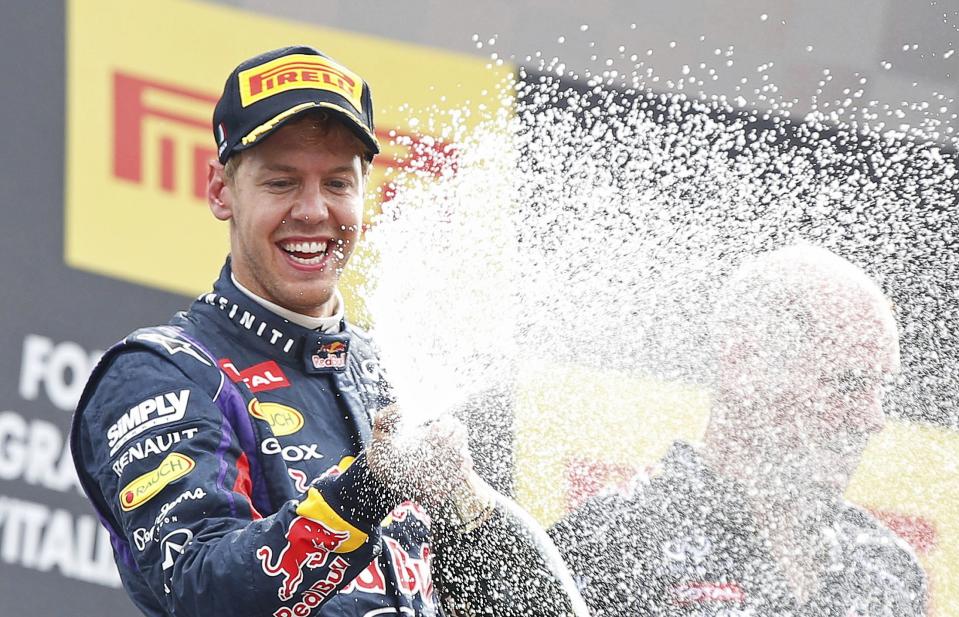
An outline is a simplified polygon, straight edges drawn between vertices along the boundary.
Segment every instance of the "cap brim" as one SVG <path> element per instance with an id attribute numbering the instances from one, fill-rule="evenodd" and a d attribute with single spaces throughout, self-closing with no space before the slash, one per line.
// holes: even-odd
<path id="1" fill-rule="evenodd" d="M 363 122 L 351 111 L 340 105 L 324 101 L 308 101 L 294 106 L 278 114 L 255 128 L 245 135 L 233 148 L 234 152 L 246 149 L 255 145 L 287 123 L 308 111 L 318 109 L 327 109 L 336 113 L 347 122 L 345 123 L 369 150 L 368 159 L 372 159 L 374 155 L 379 154 L 380 148 L 375 136 Z"/>

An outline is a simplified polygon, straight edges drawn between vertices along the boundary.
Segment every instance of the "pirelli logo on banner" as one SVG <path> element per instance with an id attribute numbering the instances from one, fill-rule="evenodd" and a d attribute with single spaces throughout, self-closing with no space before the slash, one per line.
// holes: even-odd
<path id="1" fill-rule="evenodd" d="M 156 188 L 166 193 L 175 193 L 180 186 L 188 186 L 193 197 L 201 200 L 205 198 L 208 164 L 216 155 L 210 132 L 210 117 L 217 98 L 214 94 L 193 89 L 174 83 L 161 81 L 123 72 L 114 72 L 113 77 L 113 175 L 118 179 L 140 184 L 144 181 L 144 160 L 150 157 L 155 163 Z M 178 164 L 183 156 L 187 159 L 188 178 L 179 177 L 183 165 Z M 158 129 L 148 137 L 147 125 L 150 121 L 158 124 Z M 152 157 L 147 154 L 152 150 Z"/>
<path id="2" fill-rule="evenodd" d="M 329 60 L 305 54 L 296 54 L 274 60 L 241 72 L 238 75 L 241 98 L 241 104 L 245 107 L 279 93 L 295 89 L 310 88 L 329 91 L 342 95 L 359 111 L 362 107 L 362 81 L 359 76 L 345 68 Z"/>
<path id="3" fill-rule="evenodd" d="M 226 77 L 238 63 L 263 51 L 303 41 L 321 41 L 322 51 L 349 60 L 351 69 L 317 56 L 289 56 L 245 70 L 239 75 L 242 104 L 250 105 L 291 89 L 314 88 L 339 95 L 361 109 L 363 79 L 377 85 L 377 134 L 383 150 L 375 159 L 367 186 L 364 221 L 368 226 L 393 194 L 388 171 L 411 167 L 419 173 L 449 171 L 450 147 L 444 141 L 408 130 L 409 126 L 428 126 L 429 112 L 443 96 L 449 108 L 471 110 L 500 100 L 483 92 L 492 92 L 512 67 L 488 70 L 483 60 L 387 40 L 272 19 L 266 16 L 198 2 L 118 3 L 107 0 L 67 0 L 67 119 L 64 233 L 64 259 L 68 266 L 143 285 L 192 296 L 208 290 L 229 250 L 229 226 L 211 216 L 205 197 L 210 161 L 216 159 L 212 114 Z M 255 39 L 224 43 L 210 36 L 209 23 L 224 32 L 257 32 Z M 343 290 L 349 306 L 359 305 L 350 288 L 363 281 L 348 270 Z M 463 114 L 469 123 L 479 115 Z"/>

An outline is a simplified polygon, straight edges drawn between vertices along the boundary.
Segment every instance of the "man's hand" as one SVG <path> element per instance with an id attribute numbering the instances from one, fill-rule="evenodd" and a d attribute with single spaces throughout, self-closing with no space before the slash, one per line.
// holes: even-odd
<path id="1" fill-rule="evenodd" d="M 395 405 L 384 409 L 374 418 L 372 439 L 367 451 L 368 466 L 375 477 L 395 491 L 420 503 L 428 508 L 433 516 L 442 517 L 455 526 L 464 526 L 478 523 L 492 510 L 493 502 L 492 491 L 475 473 L 467 444 L 466 428 L 452 417 L 445 416 L 422 426 L 400 430 L 401 413 Z"/>

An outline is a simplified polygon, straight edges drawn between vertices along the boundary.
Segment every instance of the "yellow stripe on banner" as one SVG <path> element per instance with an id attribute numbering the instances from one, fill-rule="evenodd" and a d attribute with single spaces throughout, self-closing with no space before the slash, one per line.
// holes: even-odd
<path id="1" fill-rule="evenodd" d="M 350 534 L 348 539 L 339 545 L 333 552 L 340 553 L 348 553 L 357 549 L 367 541 L 368 535 L 344 519 L 330 507 L 320 492 L 315 488 L 310 488 L 305 499 L 296 508 L 297 514 L 321 523 L 336 531 L 346 532 Z"/>

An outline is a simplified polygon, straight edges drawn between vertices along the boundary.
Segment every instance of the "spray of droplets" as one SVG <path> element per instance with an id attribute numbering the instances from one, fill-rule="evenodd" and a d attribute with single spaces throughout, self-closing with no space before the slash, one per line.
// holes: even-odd
<path id="1" fill-rule="evenodd" d="M 863 266 L 899 304 L 907 363 L 905 391 L 893 413 L 949 424 L 957 421 L 955 368 L 945 359 L 956 352 L 948 322 L 955 314 L 956 241 L 949 213 L 957 197 L 956 157 L 949 122 L 931 114 L 918 126 L 889 126 L 896 109 L 862 99 L 859 90 L 843 90 L 844 100 L 824 101 L 820 95 L 832 77 L 826 68 L 805 118 L 791 118 L 788 104 L 757 112 L 742 101 L 685 92 L 657 93 L 653 83 L 660 83 L 640 61 L 633 73 L 570 74 L 561 61 L 531 58 L 516 80 L 502 85 L 515 96 L 515 103 L 490 112 L 480 127 L 467 132 L 455 113 L 437 112 L 432 121 L 449 137 L 445 160 L 424 171 L 412 166 L 393 178 L 395 196 L 368 238 L 378 257 L 372 285 L 365 291 L 389 370 L 404 403 L 430 417 L 483 390 L 508 384 L 520 370 L 544 359 L 694 382 L 702 381 L 708 364 L 702 325 L 718 281 L 745 257 L 801 241 L 824 246 Z M 695 83 L 688 65 L 671 85 Z M 776 91 L 766 80 L 753 95 Z M 733 51 L 717 47 L 720 58 Z"/>
<path id="2" fill-rule="evenodd" d="M 577 74 L 560 57 L 527 56 L 514 79 L 502 83 L 502 107 L 486 110 L 485 121 L 467 131 L 462 111 L 434 111 L 431 131 L 445 140 L 441 157 L 430 142 L 429 165 L 408 165 L 392 176 L 394 195 L 367 238 L 374 255 L 364 293 L 387 370 L 409 422 L 418 424 L 465 405 L 480 406 L 479 429 L 497 437 L 508 434 L 516 383 L 564 379 L 584 392 L 610 381 L 614 385 L 595 396 L 569 397 L 571 384 L 556 382 L 557 395 L 541 397 L 540 408 L 567 419 L 562 432 L 574 435 L 606 406 L 618 380 L 639 377 L 670 386 L 652 392 L 667 398 L 683 387 L 706 388 L 715 375 L 715 350 L 709 329 L 718 306 L 737 303 L 725 281 L 746 261 L 788 245 L 811 244 L 832 251 L 862 268 L 892 300 L 901 336 L 903 371 L 885 410 L 891 416 L 948 427 L 959 426 L 956 324 L 959 320 L 959 244 L 955 214 L 959 196 L 954 101 L 937 91 L 894 103 L 867 98 L 868 78 L 858 73 L 839 81 L 827 66 L 805 100 L 782 98 L 772 77 L 777 63 L 769 61 L 744 72 L 731 96 L 706 92 L 722 71 L 737 71 L 733 46 L 714 45 L 702 63 L 683 65 L 676 75 L 661 75 L 649 64 L 657 50 L 619 47 L 616 58 L 589 57 L 601 68 Z M 616 409 L 619 429 L 648 431 L 642 410 L 626 405 Z M 779 329 L 756 326 L 751 332 L 780 332 L 766 343 L 787 359 L 793 355 Z M 536 440 L 539 460 L 566 455 L 547 440 Z M 835 452 L 861 451 L 862 440 L 834 446 Z M 497 37 L 476 37 L 477 48 L 494 47 Z M 836 328 L 855 329 L 856 319 L 846 319 Z M 509 452 L 495 457 L 508 466 Z"/>

